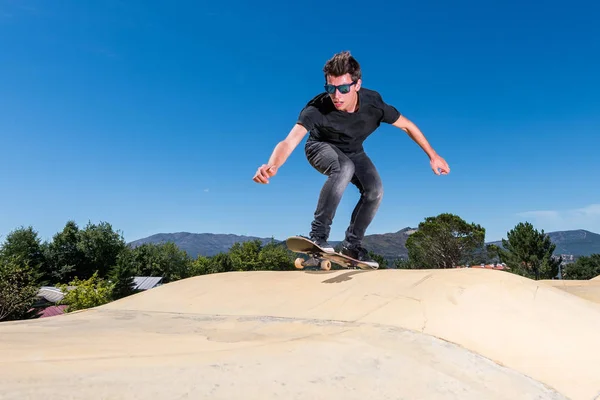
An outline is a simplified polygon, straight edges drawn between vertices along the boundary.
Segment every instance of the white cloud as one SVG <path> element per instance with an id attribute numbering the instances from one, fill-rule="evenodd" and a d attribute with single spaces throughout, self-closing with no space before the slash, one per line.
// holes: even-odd
<path id="1" fill-rule="evenodd" d="M 593 232 L 600 233 L 600 204 L 591 204 L 581 208 L 562 210 L 540 210 L 523 212 L 517 214 L 519 217 L 524 218 L 533 224 L 536 229 L 544 229 L 546 232 L 560 230 L 585 229 Z"/>
<path id="2" fill-rule="evenodd" d="M 600 204 L 592 204 L 585 207 L 578 209 L 572 210 L 572 214 L 583 217 L 598 218 L 600 217 Z"/>

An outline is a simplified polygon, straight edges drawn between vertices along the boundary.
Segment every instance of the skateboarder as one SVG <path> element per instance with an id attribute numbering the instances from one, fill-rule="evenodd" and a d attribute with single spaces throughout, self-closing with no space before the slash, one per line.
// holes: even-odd
<path id="1" fill-rule="evenodd" d="M 260 166 L 253 178 L 256 183 L 267 184 L 308 132 L 309 136 L 305 145 L 305 154 L 310 165 L 328 177 L 320 193 L 311 227 L 309 237 L 327 251 L 334 252 L 333 247 L 328 242 L 331 225 L 341 198 L 349 183 L 357 187 L 361 195 L 353 213 L 342 244 L 341 253 L 362 261 L 373 262 L 362 244 L 366 229 L 372 221 L 382 200 L 383 188 L 379 174 L 371 160 L 364 151 L 363 142 L 384 122 L 403 130 L 424 150 L 430 160 L 430 165 L 436 175 L 449 173 L 450 169 L 446 161 L 435 152 L 417 126 L 405 117 L 394 107 L 385 103 L 378 92 L 362 87 L 362 77 L 360 65 L 349 52 L 340 52 L 327 61 L 324 67 L 325 91 L 311 99 L 301 111 L 295 124 L 285 139 L 277 144 L 267 164 Z"/>

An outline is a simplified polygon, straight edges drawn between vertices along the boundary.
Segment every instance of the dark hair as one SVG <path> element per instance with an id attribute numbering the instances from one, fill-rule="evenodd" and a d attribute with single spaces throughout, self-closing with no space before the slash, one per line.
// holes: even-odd
<path id="1" fill-rule="evenodd" d="M 359 64 L 349 51 L 344 51 L 336 54 L 330 59 L 326 63 L 323 70 L 326 81 L 328 75 L 336 77 L 342 76 L 348 73 L 351 75 L 353 81 L 356 81 L 361 78 L 361 70 Z"/>

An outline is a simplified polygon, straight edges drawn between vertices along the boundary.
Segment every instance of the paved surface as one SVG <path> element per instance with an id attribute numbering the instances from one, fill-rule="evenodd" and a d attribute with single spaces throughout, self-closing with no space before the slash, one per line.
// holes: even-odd
<path id="1" fill-rule="evenodd" d="M 477 269 L 405 271 L 407 270 L 304 272 L 239 272 L 202 276 L 171 283 L 95 309 L 40 320 L 0 323 L 0 399 L 335 399 L 426 399 L 599 399 L 600 304 L 552 286 L 546 282 L 536 282 L 501 271 Z"/>
<path id="2" fill-rule="evenodd" d="M 600 303 L 600 280 L 596 278 L 592 280 L 544 280 L 540 282 L 550 285 L 582 298 L 598 303 Z"/>

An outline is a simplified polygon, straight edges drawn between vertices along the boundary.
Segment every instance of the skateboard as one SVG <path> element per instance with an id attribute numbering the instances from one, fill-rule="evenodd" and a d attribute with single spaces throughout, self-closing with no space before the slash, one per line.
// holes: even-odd
<path id="1" fill-rule="evenodd" d="M 362 269 L 369 270 L 378 269 L 378 266 L 373 266 L 337 252 L 331 253 L 325 251 L 309 239 L 301 236 L 293 236 L 286 239 L 286 246 L 293 252 L 306 254 L 311 257 L 307 260 L 300 258 L 296 258 L 294 264 L 296 268 L 301 269 L 308 267 L 314 267 L 318 266 L 323 270 L 331 270 L 331 262 L 346 268 L 358 267 Z"/>

